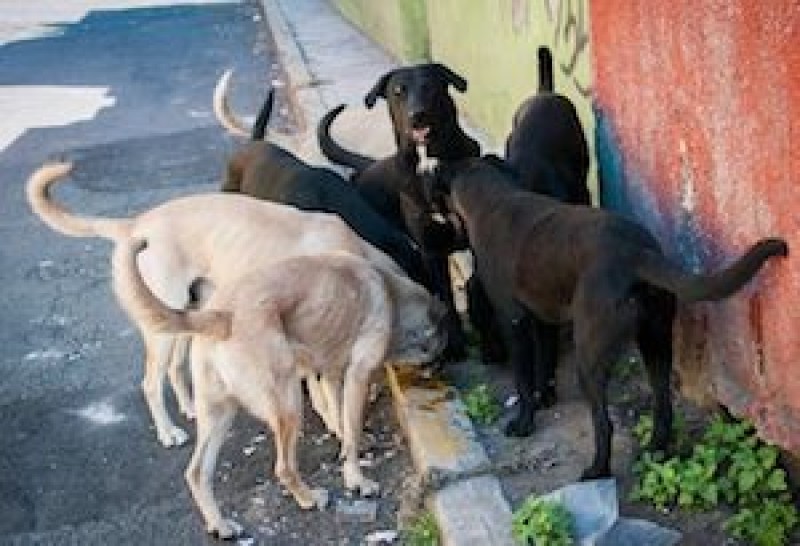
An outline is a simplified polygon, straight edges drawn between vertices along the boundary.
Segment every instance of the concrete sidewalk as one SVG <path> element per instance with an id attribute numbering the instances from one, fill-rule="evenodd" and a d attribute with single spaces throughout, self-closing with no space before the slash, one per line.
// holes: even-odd
<path id="1" fill-rule="evenodd" d="M 342 102 L 349 106 L 333 126 L 333 137 L 346 146 L 374 157 L 389 155 L 395 150 L 388 113 L 383 102 L 370 111 L 363 106 L 363 97 L 383 73 L 397 66 L 398 62 L 348 22 L 325 0 L 262 0 L 268 24 L 274 37 L 288 81 L 288 95 L 300 130 L 291 140 L 294 151 L 308 162 L 324 162 L 318 147 L 315 132 L 317 122 L 324 113 Z M 475 437 L 474 431 L 460 401 L 445 384 L 420 378 L 407 372 L 391 369 L 388 375 L 400 421 L 405 431 L 417 470 L 424 476 L 445 474 L 450 477 L 444 486 L 434 490 L 425 500 L 438 521 L 443 544 L 457 546 L 511 545 L 511 510 L 501 491 L 498 478 L 480 471 L 490 466 L 487 454 Z M 477 130 L 466 125 L 467 129 L 485 146 L 487 139 Z"/>

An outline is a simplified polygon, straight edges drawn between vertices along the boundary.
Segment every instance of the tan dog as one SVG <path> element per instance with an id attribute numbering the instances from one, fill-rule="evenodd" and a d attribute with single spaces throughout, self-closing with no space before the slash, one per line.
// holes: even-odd
<path id="1" fill-rule="evenodd" d="M 167 307 L 149 291 L 138 271 L 136 256 L 139 246 L 134 241 L 114 264 L 114 278 L 124 280 L 127 291 L 121 296 L 137 321 L 154 331 L 195 334 L 192 352 L 192 375 L 197 411 L 197 444 L 186 474 L 189 487 L 205 519 L 208 531 L 226 538 L 236 535 L 239 525 L 223 519 L 213 495 L 212 481 L 218 453 L 239 405 L 272 428 L 276 449 L 275 474 L 303 509 L 327 505 L 327 491 L 308 487 L 297 471 L 296 446 L 302 418 L 301 379 L 310 374 L 320 374 L 343 388 L 341 419 L 343 426 L 342 458 L 345 487 L 369 494 L 376 492 L 379 485 L 363 476 L 359 468 L 358 447 L 370 374 L 386 361 L 429 362 L 445 347 L 440 327 L 445 309 L 420 286 L 401 275 L 376 270 L 364 259 L 343 253 L 292 257 L 248 274 L 237 283 L 217 289 L 204 310 L 176 311 Z"/>
<path id="2" fill-rule="evenodd" d="M 387 256 L 359 238 L 339 217 L 331 214 L 302 212 L 293 207 L 257 200 L 246 196 L 216 193 L 196 195 L 174 199 L 131 218 L 98 218 L 73 215 L 49 198 L 50 186 L 70 172 L 71 163 L 45 165 L 33 173 L 27 184 L 27 196 L 33 211 L 54 230 L 73 237 L 104 237 L 116 243 L 112 261 L 120 260 L 118 246 L 132 238 L 148 240 L 148 247 L 138 258 L 143 277 L 154 294 L 172 308 L 183 309 L 190 300 L 190 289 L 198 278 L 207 279 L 214 288 L 234 285 L 238 278 L 251 271 L 262 271 L 266 265 L 293 255 L 340 251 L 360 256 L 388 271 L 401 271 Z M 142 386 L 161 443 L 167 447 L 184 443 L 188 437 L 184 431 L 172 423 L 164 405 L 163 386 L 167 370 L 181 410 L 191 418 L 194 412 L 188 389 L 178 369 L 189 337 L 155 333 L 143 324 L 136 324 L 142 333 L 145 347 L 145 374 Z M 115 289 L 124 305 L 129 288 L 123 279 L 114 278 Z"/>

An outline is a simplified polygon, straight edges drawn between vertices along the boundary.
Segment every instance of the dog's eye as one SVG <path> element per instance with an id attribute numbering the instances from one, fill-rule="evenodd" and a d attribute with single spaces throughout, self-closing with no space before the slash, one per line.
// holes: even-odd
<path id="1" fill-rule="evenodd" d="M 405 94 L 406 90 L 405 86 L 399 85 L 397 85 L 393 87 L 392 92 L 395 96 L 402 96 Z"/>

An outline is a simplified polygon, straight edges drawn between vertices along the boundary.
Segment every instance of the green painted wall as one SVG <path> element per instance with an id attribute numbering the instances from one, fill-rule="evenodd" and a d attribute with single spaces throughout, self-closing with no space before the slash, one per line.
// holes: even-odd
<path id="1" fill-rule="evenodd" d="M 468 79 L 470 89 L 464 94 L 454 93 L 461 109 L 477 126 L 485 130 L 496 146 L 502 146 L 509 131 L 515 110 L 524 99 L 536 92 L 538 85 L 537 50 L 547 46 L 553 55 L 555 90 L 569 97 L 576 106 L 590 146 L 594 146 L 595 122 L 591 103 L 592 82 L 590 60 L 589 17 L 588 0 L 332 0 L 344 15 L 403 61 L 409 62 L 433 59 L 444 63 Z M 591 149 L 590 188 L 596 197 L 597 191 L 595 153 Z"/>
<path id="2" fill-rule="evenodd" d="M 458 98 L 463 109 L 474 122 L 485 129 L 498 145 L 502 145 L 510 129 L 514 111 L 523 100 L 536 92 L 538 85 L 538 67 L 537 52 L 540 47 L 549 47 L 553 57 L 553 72 L 556 91 L 569 97 L 576 106 L 590 146 L 593 147 L 595 126 L 591 97 L 591 79 L 588 0 L 428 0 L 427 17 L 430 30 L 431 57 L 445 63 L 468 79 L 469 87 L 467 93 Z M 590 187 L 596 196 L 596 166 L 594 160 L 590 172 Z"/>
<path id="3" fill-rule="evenodd" d="M 429 56 L 429 44 L 426 17 L 425 0 L 332 0 L 333 3 L 346 18 L 363 30 L 395 56 L 406 62 L 417 62 L 427 60 Z"/>

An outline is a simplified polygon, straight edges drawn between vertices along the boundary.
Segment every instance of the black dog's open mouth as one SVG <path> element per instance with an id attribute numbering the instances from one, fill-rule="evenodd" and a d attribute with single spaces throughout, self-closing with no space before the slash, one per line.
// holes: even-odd
<path id="1" fill-rule="evenodd" d="M 430 131 L 430 127 L 423 127 L 419 128 L 412 128 L 410 131 L 411 137 L 414 143 L 418 145 L 424 145 L 427 143 Z"/>

